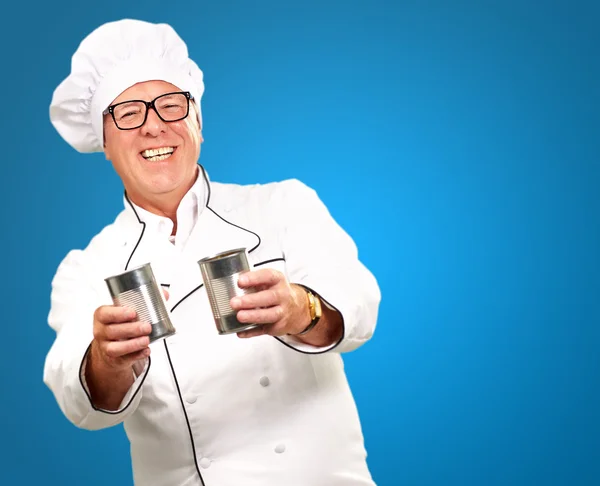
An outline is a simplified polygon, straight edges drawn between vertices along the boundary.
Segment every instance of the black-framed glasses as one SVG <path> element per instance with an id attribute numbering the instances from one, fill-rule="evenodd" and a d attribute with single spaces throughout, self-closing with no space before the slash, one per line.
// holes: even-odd
<path id="1" fill-rule="evenodd" d="M 155 111 L 160 119 L 165 122 L 173 122 L 181 120 L 187 117 L 189 113 L 189 102 L 193 97 L 190 92 L 174 92 L 161 95 L 149 102 L 142 100 L 130 100 L 110 105 L 103 113 L 102 115 L 111 114 L 115 124 L 120 130 L 129 130 L 138 128 L 144 125 L 147 119 L 148 111 L 151 107 Z"/>

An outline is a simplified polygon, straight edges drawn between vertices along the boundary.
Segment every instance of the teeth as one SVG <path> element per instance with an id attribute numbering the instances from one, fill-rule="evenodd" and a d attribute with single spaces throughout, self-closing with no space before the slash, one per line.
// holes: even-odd
<path id="1" fill-rule="evenodd" d="M 171 155 L 169 152 L 168 154 L 160 155 L 152 157 L 146 157 L 146 160 L 153 162 L 163 161 L 164 160 L 170 157 Z"/>
<path id="2" fill-rule="evenodd" d="M 146 150 L 142 152 L 142 156 L 148 159 L 151 158 L 161 155 L 170 154 L 174 151 L 174 147 L 160 147 L 162 148 Z"/>

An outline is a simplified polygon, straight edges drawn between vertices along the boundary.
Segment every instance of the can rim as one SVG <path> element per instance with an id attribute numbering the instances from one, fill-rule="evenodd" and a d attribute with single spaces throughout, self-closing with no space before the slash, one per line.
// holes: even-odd
<path id="1" fill-rule="evenodd" d="M 233 256 L 237 254 L 244 253 L 247 251 L 245 247 L 240 248 L 232 249 L 224 251 L 205 257 L 198 261 L 198 264 L 206 263 L 218 260 L 224 258 L 228 256 Z"/>
<path id="2" fill-rule="evenodd" d="M 137 270 L 139 270 L 152 264 L 149 262 L 142 264 L 124 271 L 120 273 L 109 276 L 104 279 L 106 281 L 120 277 L 131 273 Z"/>

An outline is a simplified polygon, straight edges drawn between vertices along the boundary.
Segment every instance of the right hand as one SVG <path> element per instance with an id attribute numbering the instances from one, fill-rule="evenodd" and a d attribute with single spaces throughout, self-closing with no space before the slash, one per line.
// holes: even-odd
<path id="1" fill-rule="evenodd" d="M 85 377 L 90 393 L 90 397 L 95 407 L 106 410 L 118 410 L 127 392 L 134 382 L 134 363 L 145 358 L 150 355 L 149 340 L 151 325 L 139 321 L 134 310 L 119 306 L 101 306 L 94 312 L 93 327 L 93 338 L 86 368 Z M 164 296 L 168 298 L 166 291 Z"/>
<path id="2" fill-rule="evenodd" d="M 136 311 L 129 308 L 117 306 L 101 306 L 94 313 L 93 333 L 94 337 L 92 344 L 93 362 L 101 361 L 104 366 L 117 371 L 131 368 L 136 361 L 146 358 L 150 354 L 149 341 L 149 335 L 151 331 L 150 323 L 138 321 Z"/>
<path id="3" fill-rule="evenodd" d="M 130 369 L 135 362 L 150 356 L 149 337 L 151 330 L 151 323 L 138 321 L 136 311 L 128 307 L 114 306 L 100 306 L 94 313 L 92 352 L 96 362 L 100 359 L 103 365 L 115 371 Z M 168 299 L 168 292 L 164 290 L 165 298 Z"/>

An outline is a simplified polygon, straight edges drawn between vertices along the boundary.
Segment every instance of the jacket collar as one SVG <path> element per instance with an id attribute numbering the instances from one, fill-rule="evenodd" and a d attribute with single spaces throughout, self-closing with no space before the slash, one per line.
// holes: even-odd
<path id="1" fill-rule="evenodd" d="M 187 238 L 197 220 L 199 215 L 206 206 L 209 184 L 208 175 L 204 178 L 202 169 L 198 165 L 196 180 L 190 189 L 183 197 L 177 210 L 178 236 Z M 155 234 L 166 237 L 172 234 L 173 224 L 170 218 L 153 213 L 137 205 L 124 192 L 123 201 L 126 211 L 131 215 L 136 222 L 145 224 L 146 228 L 146 235 Z"/>

